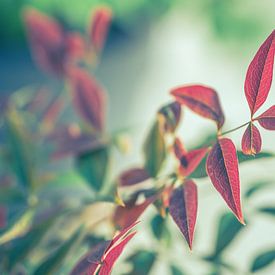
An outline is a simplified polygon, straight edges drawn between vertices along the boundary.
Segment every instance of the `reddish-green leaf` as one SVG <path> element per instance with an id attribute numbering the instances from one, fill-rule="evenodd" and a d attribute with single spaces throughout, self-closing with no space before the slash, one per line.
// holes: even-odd
<path id="1" fill-rule="evenodd" d="M 93 13 L 92 15 L 90 31 L 90 36 L 91 42 L 97 52 L 101 51 L 104 45 L 108 31 L 109 27 L 112 17 L 112 11 L 107 7 L 98 7 Z"/>
<path id="2" fill-rule="evenodd" d="M 274 105 L 271 107 L 257 118 L 256 118 L 261 126 L 266 129 L 269 130 L 275 130 L 275 105 Z"/>
<path id="3" fill-rule="evenodd" d="M 258 154 L 261 150 L 261 148 L 262 142 L 260 133 L 257 127 L 251 123 L 250 123 L 246 129 L 242 138 L 242 152 L 246 155 L 253 155 Z"/>
<path id="4" fill-rule="evenodd" d="M 195 226 L 197 214 L 197 188 L 195 184 L 192 180 L 186 180 L 185 184 L 175 189 L 171 195 L 169 207 L 170 213 L 173 219 L 183 234 L 191 250 L 192 246 L 193 237 Z"/>
<path id="5" fill-rule="evenodd" d="M 105 120 L 106 98 L 105 93 L 102 87 L 97 83 L 96 79 L 91 76 L 86 70 L 80 69 L 75 68 L 70 71 L 70 76 L 69 80 L 72 87 L 73 93 L 73 102 L 77 110 L 82 117 L 98 131 L 103 131 L 104 129 Z"/>
<path id="6" fill-rule="evenodd" d="M 181 107 L 179 103 L 177 102 L 173 102 L 169 104 L 162 107 L 158 112 L 159 115 L 163 116 L 164 120 L 164 128 L 165 132 L 174 132 L 176 129 L 180 121 L 181 115 Z"/>
<path id="7" fill-rule="evenodd" d="M 212 148 L 209 154 L 207 159 L 206 166 L 207 172 L 213 184 L 216 189 L 221 195 L 229 207 L 234 213 L 241 223 L 245 224 L 244 223 L 241 207 L 240 196 L 240 184 L 238 166 L 238 161 L 237 156 L 236 149 L 233 143 L 229 138 L 223 138 L 218 140 L 216 144 Z"/>
<path id="8" fill-rule="evenodd" d="M 208 151 L 208 148 L 203 148 L 192 150 L 188 152 L 186 152 L 183 146 L 183 145 L 178 138 L 177 138 L 174 144 L 174 151 L 176 156 L 180 162 L 180 166 L 179 170 L 182 175 L 187 176 L 191 174 L 199 165 L 200 163 L 203 159 Z"/>
<path id="9" fill-rule="evenodd" d="M 217 124 L 218 130 L 222 127 L 224 123 L 224 115 L 220 103 L 217 93 L 212 88 L 200 85 L 193 85 L 189 86 L 185 86 L 177 88 L 171 91 L 171 93 L 176 99 L 180 104 L 185 105 L 198 114 L 206 118 L 214 120 Z"/>
<path id="10" fill-rule="evenodd" d="M 246 98 L 252 115 L 259 109 L 266 100 L 271 86 L 273 74 L 274 55 L 275 49 L 275 31 L 273 31 L 270 36 L 266 39 L 259 49 L 249 66 L 248 69 L 245 81 L 245 86 L 244 86 Z"/>
<path id="11" fill-rule="evenodd" d="M 145 169 L 141 168 L 133 168 L 126 171 L 121 174 L 118 180 L 118 184 L 121 186 L 131 186 L 145 181 L 150 178 L 150 176 L 148 172 Z"/>

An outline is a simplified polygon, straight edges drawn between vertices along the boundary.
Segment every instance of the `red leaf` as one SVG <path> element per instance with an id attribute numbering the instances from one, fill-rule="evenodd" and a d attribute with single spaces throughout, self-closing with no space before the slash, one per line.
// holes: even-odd
<path id="1" fill-rule="evenodd" d="M 129 233 L 131 230 L 138 222 L 135 223 L 124 229 L 120 232 L 110 241 L 106 241 L 99 244 L 85 255 L 75 266 L 70 274 L 73 275 L 82 275 L 86 274 L 93 275 L 98 274 L 105 275 L 109 275 L 115 262 L 118 258 L 122 252 L 127 243 L 132 239 L 136 232 Z"/>
<path id="2" fill-rule="evenodd" d="M 6 226 L 6 214 L 7 216 L 6 210 L 8 209 L 4 208 L 6 207 L 0 206 L 0 229 Z"/>
<path id="3" fill-rule="evenodd" d="M 259 124 L 264 128 L 268 130 L 275 130 L 275 105 L 274 105 L 271 107 L 266 111 L 254 120 L 258 120 Z"/>
<path id="4" fill-rule="evenodd" d="M 101 259 L 108 246 L 110 245 L 111 241 L 107 241 L 100 243 L 90 251 L 81 258 L 80 260 L 73 269 L 70 274 L 71 275 L 78 275 L 95 274 L 96 270 L 98 270 L 99 267 L 101 263 Z"/>
<path id="5" fill-rule="evenodd" d="M 125 203 L 125 206 L 117 206 L 117 207 L 115 211 L 113 219 L 116 225 L 122 228 L 128 227 L 128 226 L 136 221 L 142 214 L 147 208 L 148 206 L 154 202 L 157 198 L 158 197 L 154 195 L 150 197 L 145 199 L 145 201 L 140 204 L 136 204 L 136 201 L 130 201 Z"/>
<path id="6" fill-rule="evenodd" d="M 128 242 L 133 238 L 136 233 L 137 232 L 132 232 L 127 236 L 117 245 L 113 248 L 108 251 L 106 256 L 104 256 L 102 265 L 100 269 L 98 274 L 101 275 L 107 275 L 111 274 L 112 269 L 114 264 L 123 251 Z"/>
<path id="7" fill-rule="evenodd" d="M 65 47 L 65 35 L 60 25 L 55 20 L 36 10 L 29 7 L 24 14 L 24 18 L 26 26 L 32 52 L 38 64 L 43 70 L 54 73 L 60 74 L 64 73 Z"/>
<path id="8" fill-rule="evenodd" d="M 183 145 L 178 138 L 177 138 L 174 144 L 174 151 L 176 156 L 180 162 L 180 166 L 179 170 L 182 175 L 187 176 L 191 174 L 198 166 L 207 153 L 208 152 L 208 148 L 203 148 L 197 149 L 187 152 L 185 150 L 183 146 Z"/>
<path id="9" fill-rule="evenodd" d="M 242 152 L 247 155 L 254 155 L 260 152 L 261 150 L 261 148 L 262 142 L 260 133 L 257 127 L 251 123 L 250 123 L 245 131 L 243 136 L 242 139 Z"/>
<path id="10" fill-rule="evenodd" d="M 90 76 L 88 72 L 82 69 L 75 68 L 70 71 L 70 75 L 69 79 L 72 87 L 73 93 L 73 102 L 77 110 L 82 117 L 98 131 L 103 131 L 105 122 L 106 97 L 103 89 L 92 76 Z"/>
<path id="11" fill-rule="evenodd" d="M 85 54 L 87 49 L 85 42 L 85 41 L 82 36 L 78 33 L 77 32 L 73 32 L 66 35 L 66 41 L 67 53 L 72 59 L 76 59 L 84 57 Z"/>
<path id="12" fill-rule="evenodd" d="M 269 92 L 272 81 L 273 73 L 274 56 L 275 48 L 275 31 L 273 31 L 270 36 L 266 39 L 259 49 L 249 66 L 246 76 L 244 90 L 245 88 L 245 93 L 249 106 L 252 115 L 261 107 L 266 100 Z"/>
<path id="13" fill-rule="evenodd" d="M 224 116 L 217 93 L 211 88 L 205 86 L 199 85 L 192 85 L 190 86 L 185 86 L 177 88 L 171 91 L 171 93 L 176 99 L 180 104 L 185 105 L 195 112 L 203 117 L 208 118 L 214 120 L 217 124 L 218 130 L 222 127 L 224 123 Z"/>
<path id="14" fill-rule="evenodd" d="M 148 172 L 145 169 L 141 168 L 134 168 L 126 171 L 120 175 L 118 182 L 120 186 L 131 186 L 145 181 L 150 178 L 150 176 Z"/>
<path id="15" fill-rule="evenodd" d="M 238 161 L 235 147 L 233 143 L 230 139 L 224 138 L 218 140 L 211 150 L 207 159 L 206 168 L 209 176 L 213 184 L 216 189 L 221 195 L 227 204 L 234 213 L 240 222 L 244 224 L 241 207 L 240 196 L 240 184 L 238 166 Z"/>
<path id="16" fill-rule="evenodd" d="M 187 180 L 183 185 L 179 187 L 174 190 L 171 196 L 169 205 L 170 213 L 173 219 L 183 234 L 191 250 L 192 249 L 192 245 L 195 226 L 197 214 L 197 188 L 195 183 L 191 180 Z"/>
<path id="17" fill-rule="evenodd" d="M 98 7 L 93 13 L 91 23 L 90 36 L 92 44 L 97 52 L 101 51 L 104 45 L 108 31 L 109 27 L 112 17 L 112 11 L 107 7 Z"/>

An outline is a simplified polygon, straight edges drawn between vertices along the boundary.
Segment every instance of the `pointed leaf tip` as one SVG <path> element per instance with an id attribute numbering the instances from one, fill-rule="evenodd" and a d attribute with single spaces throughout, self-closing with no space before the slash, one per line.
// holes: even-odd
<path id="1" fill-rule="evenodd" d="M 273 75 L 274 56 L 275 50 L 275 29 L 273 31 L 260 47 L 249 66 L 247 71 L 244 88 L 246 97 L 252 116 L 263 104 L 266 100 L 269 93 L 272 81 Z"/>
<path id="2" fill-rule="evenodd" d="M 216 144 L 212 148 L 208 156 L 206 164 L 206 169 L 209 176 L 213 184 L 216 189 L 221 195 L 229 207 L 233 212 L 241 223 L 244 223 L 241 207 L 240 194 L 240 185 L 237 154 L 235 146 L 231 140 L 227 138 L 223 138 L 218 140 Z"/>
<path id="3" fill-rule="evenodd" d="M 169 205 L 170 213 L 173 219 L 181 231 L 185 238 L 191 250 L 192 250 L 193 237 L 197 215 L 197 188 L 195 183 L 191 180 L 187 180 L 183 185 L 179 187 L 174 190 L 171 196 Z"/>

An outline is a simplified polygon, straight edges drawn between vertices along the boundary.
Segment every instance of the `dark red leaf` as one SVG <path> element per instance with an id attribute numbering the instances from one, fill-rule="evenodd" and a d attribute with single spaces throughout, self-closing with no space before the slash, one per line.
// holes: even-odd
<path id="1" fill-rule="evenodd" d="M 246 76 L 245 82 L 245 86 L 244 86 L 246 98 L 250 108 L 251 114 L 252 115 L 259 109 L 266 100 L 269 92 L 272 81 L 273 73 L 274 56 L 275 48 L 275 31 L 273 31 L 270 36 L 266 39 L 259 49 L 249 66 Z"/>
<path id="2" fill-rule="evenodd" d="M 208 118 L 214 120 L 217 124 L 218 130 L 222 127 L 224 123 L 224 115 L 220 103 L 217 93 L 212 88 L 200 85 L 193 85 L 189 86 L 185 86 L 177 88 L 171 91 L 171 93 L 180 104 L 185 105 L 195 112 L 203 117 Z"/>
<path id="3" fill-rule="evenodd" d="M 101 275 L 107 275 L 111 274 L 112 269 L 114 264 L 123 251 L 128 242 L 133 238 L 136 233 L 137 232 L 132 232 L 127 236 L 118 244 L 108 251 L 106 256 L 104 256 L 102 265 L 100 269 L 98 274 Z"/>
<path id="4" fill-rule="evenodd" d="M 138 204 L 137 205 L 135 200 L 133 201 L 125 202 L 125 206 L 117 206 L 117 207 L 114 214 L 113 220 L 116 225 L 120 228 L 124 228 L 127 227 L 132 224 L 140 217 L 150 204 L 151 204 L 158 198 L 155 195 L 145 199 L 143 203 Z"/>
<path id="5" fill-rule="evenodd" d="M 247 155 L 254 155 L 260 152 L 261 150 L 261 148 L 262 142 L 260 133 L 257 127 L 251 123 L 250 123 L 246 129 L 242 138 L 242 152 Z"/>
<path id="6" fill-rule="evenodd" d="M 2 206 L 0 206 L 0 229 L 6 226 L 6 213 L 7 215 L 6 211 L 6 208 Z"/>
<path id="7" fill-rule="evenodd" d="M 158 112 L 158 114 L 162 116 L 164 119 L 164 128 L 165 132 L 171 132 L 173 133 L 176 129 L 180 121 L 181 115 L 181 107 L 179 103 L 177 102 L 173 102 L 169 104 L 162 107 Z"/>
<path id="8" fill-rule="evenodd" d="M 118 184 L 121 186 L 131 186 L 145 181 L 149 179 L 150 177 L 149 173 L 144 169 L 142 168 L 134 168 L 129 170 L 128 170 L 121 174 L 118 180 Z"/>
<path id="9" fill-rule="evenodd" d="M 208 148 L 203 148 L 197 149 L 187 152 L 185 150 L 183 146 L 183 145 L 178 138 L 175 140 L 174 147 L 174 152 L 180 163 L 180 167 L 179 169 L 181 174 L 185 176 L 189 175 L 196 169 L 203 159 L 208 151 Z"/>
<path id="10" fill-rule="evenodd" d="M 29 7 L 24 14 L 24 18 L 26 26 L 32 52 L 39 66 L 44 70 L 48 72 L 59 74 L 63 74 L 65 70 L 64 66 L 65 54 L 65 35 L 62 28 L 55 20 L 36 10 Z"/>
<path id="11" fill-rule="evenodd" d="M 234 213 L 241 223 L 245 224 L 244 223 L 241 207 L 240 196 L 240 184 L 238 166 L 238 161 L 237 156 L 236 149 L 233 143 L 229 138 L 223 138 L 218 140 L 211 150 L 207 159 L 206 168 L 209 176 L 213 184 L 216 189 L 221 195 L 227 204 Z"/>
<path id="12" fill-rule="evenodd" d="M 110 241 L 106 241 L 99 244 L 85 255 L 75 266 L 70 274 L 73 275 L 88 275 L 86 274 L 93 275 L 98 274 L 105 275 L 109 275 L 115 262 L 118 258 L 127 244 L 133 237 L 137 233 L 135 232 L 130 233 L 131 229 L 139 222 L 135 222 L 128 227 L 124 229 L 120 232 Z"/>
<path id="13" fill-rule="evenodd" d="M 195 183 L 191 180 L 187 180 L 183 185 L 175 189 L 172 194 L 170 200 L 169 207 L 170 213 L 173 219 L 180 229 L 184 236 L 191 250 L 192 249 L 192 245 L 195 226 L 196 222 L 197 212 L 197 206 L 198 202 L 197 195 L 197 188 Z"/>
<path id="14" fill-rule="evenodd" d="M 275 130 L 275 105 L 274 105 L 271 107 L 257 118 L 256 119 L 262 127 L 268 130 Z"/>
<path id="15" fill-rule="evenodd" d="M 90 33 L 91 42 L 97 52 L 100 52 L 103 48 L 111 21 L 112 17 L 112 11 L 107 7 L 98 7 L 93 13 L 92 15 Z"/>
<path id="16" fill-rule="evenodd" d="M 75 68 L 70 71 L 70 75 L 69 80 L 72 87 L 73 93 L 73 102 L 77 110 L 82 117 L 98 131 L 104 131 L 105 120 L 106 102 L 106 98 L 105 93 L 102 87 L 97 83 L 96 79 L 91 76 L 88 72 L 82 69 Z"/>
<path id="17" fill-rule="evenodd" d="M 80 260 L 73 269 L 70 274 L 73 275 L 84 275 L 91 274 L 93 275 L 98 270 L 101 263 L 102 255 L 103 257 L 104 253 L 109 245 L 110 245 L 111 241 L 106 241 L 99 244 L 90 251 L 80 259 Z"/>

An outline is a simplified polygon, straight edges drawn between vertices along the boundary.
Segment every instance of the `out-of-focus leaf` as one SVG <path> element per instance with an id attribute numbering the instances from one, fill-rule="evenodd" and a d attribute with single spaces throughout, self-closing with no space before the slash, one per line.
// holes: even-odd
<path id="1" fill-rule="evenodd" d="M 169 206 L 170 214 L 184 236 L 191 250 L 192 248 L 192 244 L 197 215 L 197 206 L 198 202 L 197 193 L 197 188 L 195 183 L 191 180 L 187 180 L 184 184 L 174 190 L 171 196 Z"/>
<path id="2" fill-rule="evenodd" d="M 271 107 L 266 111 L 258 117 L 256 119 L 262 127 L 268 130 L 275 130 L 275 105 L 274 105 Z"/>
<path id="3" fill-rule="evenodd" d="M 107 35 L 109 27 L 112 17 L 112 13 L 111 9 L 106 6 L 100 6 L 102 7 L 97 7 L 93 12 L 92 14 L 89 33 L 90 35 L 91 42 L 96 52 L 100 52 L 102 49 L 104 45 Z"/>
<path id="4" fill-rule="evenodd" d="M 215 90 L 212 89 L 212 88 L 200 85 L 192 85 L 186 86 L 175 88 L 171 93 L 179 103 L 189 108 L 201 116 L 215 121 L 219 130 L 224 124 L 224 115 L 220 103 L 219 98 Z"/>
<path id="5" fill-rule="evenodd" d="M 261 107 L 266 100 L 271 86 L 273 74 L 273 70 L 275 47 L 275 29 L 260 47 L 248 68 L 245 81 L 245 86 L 244 86 L 246 98 L 252 115 Z"/>
<path id="6" fill-rule="evenodd" d="M 121 174 L 118 180 L 118 184 L 121 186 L 131 186 L 145 181 L 149 179 L 150 177 L 150 176 L 146 170 L 142 168 L 133 168 L 126 171 Z"/>
<path id="7" fill-rule="evenodd" d="M 58 216 L 59 212 L 58 212 L 44 220 L 40 223 L 35 225 L 24 235 L 1 245 L 0 248 L 0 255 L 3 260 L 4 258 L 5 265 L 5 269 L 9 270 L 17 263 L 21 261 L 26 258 L 31 251 L 37 246 L 45 234 L 54 223 Z"/>
<path id="8" fill-rule="evenodd" d="M 12 240 L 13 239 L 18 237 L 24 235 L 31 225 L 31 221 L 33 217 L 35 211 L 31 210 L 26 211 L 21 217 L 17 217 L 19 216 L 15 215 L 15 220 L 10 226 L 2 235 L 1 233 L 0 240 L 0 245 L 1 245 Z"/>
<path id="9" fill-rule="evenodd" d="M 100 132 L 104 131 L 105 124 L 106 102 L 106 95 L 104 90 L 99 84 L 96 79 L 83 69 L 77 68 L 71 68 L 69 74 L 69 82 L 72 89 L 73 103 L 75 107 L 78 112 L 86 122 L 96 130 Z"/>
<path id="10" fill-rule="evenodd" d="M 242 152 L 246 155 L 253 155 L 257 154 L 261 151 L 262 141 L 260 133 L 257 127 L 251 122 L 247 127 L 243 135 L 242 140 Z"/>
<path id="11" fill-rule="evenodd" d="M 137 275 L 150 274 L 150 272 L 156 259 L 156 253 L 154 252 L 143 250 L 139 250 L 125 260 L 127 261 L 126 262 L 131 264 L 132 266 L 132 268 L 130 274 L 133 275 Z"/>
<path id="12" fill-rule="evenodd" d="M 275 261 L 275 250 L 274 249 L 267 251 L 263 253 L 262 253 L 255 258 L 250 269 L 250 271 L 254 273 L 255 272 L 259 271 L 259 270 L 264 268 L 271 264 L 271 263 Z"/>
<path id="13" fill-rule="evenodd" d="M 159 115 L 163 117 L 164 121 L 164 131 L 173 133 L 176 129 L 177 128 L 180 121 L 181 115 L 181 107 L 179 103 L 177 102 L 173 102 L 169 104 L 162 107 L 158 112 Z"/>
<path id="14" fill-rule="evenodd" d="M 82 233 L 82 228 L 80 228 L 66 241 L 55 251 L 52 253 L 50 253 L 49 257 L 44 260 L 35 270 L 33 274 L 34 275 L 38 275 L 42 274 L 45 275 L 50 274 L 54 274 L 55 271 L 59 269 L 62 264 L 63 264 L 66 257 L 71 251 L 79 239 Z"/>
<path id="15" fill-rule="evenodd" d="M 145 168 L 149 173 L 152 177 L 158 176 L 157 175 L 165 159 L 166 153 L 166 148 L 165 144 L 164 135 L 160 128 L 160 124 L 159 121 L 155 121 L 148 135 L 144 145 L 143 152 L 144 150 L 145 160 Z"/>
<path id="16" fill-rule="evenodd" d="M 17 176 L 19 182 L 26 188 L 33 187 L 34 182 L 33 179 L 33 171 L 34 167 L 32 163 L 30 154 L 32 146 L 30 146 L 28 138 L 24 128 L 25 128 L 22 120 L 19 114 L 15 110 L 11 110 L 9 114 L 5 119 L 7 140 L 9 144 L 9 150 L 11 159 L 10 161 L 16 176 Z"/>
<path id="17" fill-rule="evenodd" d="M 1 188 L 0 197 L 0 204 L 6 204 L 23 202 L 25 200 L 25 196 L 23 192 L 17 188 L 11 187 L 0 187 Z"/>
<path id="18" fill-rule="evenodd" d="M 155 215 L 151 221 L 151 228 L 156 240 L 163 241 L 167 247 L 171 245 L 172 237 L 170 232 L 167 226 L 167 219 L 166 219 L 159 215 Z"/>
<path id="19" fill-rule="evenodd" d="M 275 216 L 275 207 L 261 207 L 263 208 L 259 208 L 258 211 L 262 213 L 268 214 L 274 216 Z"/>
<path id="20" fill-rule="evenodd" d="M 233 143 L 229 138 L 223 138 L 218 140 L 216 144 L 212 148 L 208 156 L 206 165 L 207 173 L 211 180 L 213 185 L 223 198 L 226 203 L 236 216 L 240 222 L 244 224 L 244 222 L 241 208 L 240 193 L 240 182 L 239 175 L 238 162 L 237 155 L 235 147 Z"/>
<path id="21" fill-rule="evenodd" d="M 228 246 L 234 240 L 244 227 L 236 220 L 232 214 L 228 213 L 227 213 L 223 215 L 219 221 L 217 236 L 215 248 L 213 255 L 214 258 L 219 258 L 221 254 Z"/>
<path id="22" fill-rule="evenodd" d="M 174 275 L 183 275 L 186 273 L 184 272 L 180 269 L 180 268 L 173 264 L 171 265 L 170 266 L 171 274 Z"/>
<path id="23" fill-rule="evenodd" d="M 28 34 L 29 40 L 33 55 L 36 61 L 41 68 L 47 72 L 50 72 L 54 74 L 63 74 L 65 69 L 65 57 L 66 59 L 65 48 L 66 46 L 64 42 L 65 35 L 60 25 L 52 18 L 32 8 L 25 9 L 24 18 Z"/>
<path id="24" fill-rule="evenodd" d="M 143 203 L 137 204 L 136 205 L 136 200 L 131 200 L 127 202 L 126 201 L 124 206 L 117 206 L 117 207 L 114 213 L 113 220 L 115 225 L 120 228 L 124 228 L 127 227 L 134 222 L 140 217 L 150 204 L 151 204 L 156 200 L 157 196 L 153 194 L 153 196 L 146 198 Z"/>
<path id="25" fill-rule="evenodd" d="M 6 213 L 7 209 L 3 206 L 0 205 L 0 229 L 6 226 Z"/>
<path id="26" fill-rule="evenodd" d="M 252 185 L 252 186 L 247 189 L 244 195 L 245 198 L 249 198 L 255 194 L 255 193 L 263 188 L 270 186 L 273 183 L 269 181 L 259 181 L 261 182 L 257 182 L 253 184 Z"/>
<path id="27" fill-rule="evenodd" d="M 105 147 L 104 147 L 97 150 L 88 152 L 81 154 L 76 157 L 76 166 L 79 172 L 87 181 L 90 187 L 97 191 L 101 190 L 104 184 L 106 174 L 108 170 L 109 160 L 109 148 Z"/>

